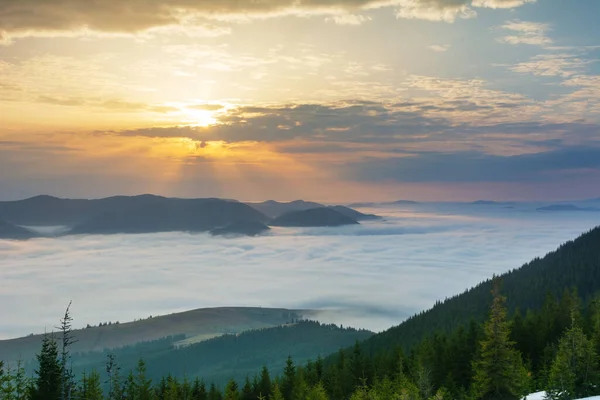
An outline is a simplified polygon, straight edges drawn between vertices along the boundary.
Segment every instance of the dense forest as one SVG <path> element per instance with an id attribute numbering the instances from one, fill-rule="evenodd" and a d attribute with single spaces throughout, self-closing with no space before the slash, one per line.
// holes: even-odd
<path id="1" fill-rule="evenodd" d="M 72 366 L 77 356 L 69 354 L 69 346 L 73 342 L 68 313 L 64 317 L 59 342 L 48 336 L 43 340 L 34 374 L 29 378 L 22 365 L 0 367 L 0 383 L 3 399 L 128 399 L 282 400 L 321 399 L 344 400 L 380 399 L 435 400 L 451 399 L 466 400 L 518 400 L 528 393 L 545 390 L 549 399 L 566 400 L 600 394 L 600 288 L 597 283 L 600 270 L 600 228 L 596 228 L 544 257 L 500 277 L 496 277 L 460 295 L 446 301 L 396 327 L 327 357 L 305 361 L 288 356 L 281 374 L 266 367 L 249 372 L 242 380 L 233 376 L 226 384 L 218 385 L 208 377 L 191 378 L 185 367 L 171 367 L 182 362 L 176 355 L 185 353 L 186 347 L 174 352 L 168 368 L 161 358 L 139 358 L 133 368 L 113 354 L 107 354 L 102 370 L 90 370 L 76 379 Z M 219 354 L 236 353 L 232 340 L 241 336 L 221 338 L 223 346 L 207 362 L 218 364 Z M 160 371 L 162 376 L 156 379 L 151 371 Z M 205 357 L 201 352 L 188 357 Z M 307 328 L 316 323 L 304 322 Z"/>

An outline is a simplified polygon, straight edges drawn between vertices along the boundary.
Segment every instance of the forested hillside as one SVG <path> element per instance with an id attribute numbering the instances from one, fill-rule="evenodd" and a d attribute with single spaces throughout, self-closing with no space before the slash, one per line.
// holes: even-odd
<path id="1" fill-rule="evenodd" d="M 347 328 L 340 328 L 334 325 L 323 325 L 317 322 L 307 321 L 299 321 L 294 324 L 248 331 L 238 334 L 225 335 L 186 346 L 174 345 L 182 340 L 183 336 L 175 336 L 156 341 L 142 343 L 111 351 L 124 371 L 133 370 L 141 357 L 145 360 L 147 365 L 147 377 L 157 381 L 163 376 L 170 375 L 180 378 L 186 376 L 190 378 L 201 377 L 210 382 L 224 384 L 231 378 L 241 381 L 247 376 L 251 376 L 265 364 L 273 373 L 280 373 L 283 369 L 287 357 L 291 356 L 300 363 L 330 354 L 372 336 L 372 332 Z M 102 370 L 105 364 L 108 351 L 72 354 L 73 370 L 78 377 L 85 371 Z M 26 370 L 33 373 L 35 363 Z"/>
<path id="2" fill-rule="evenodd" d="M 507 305 L 510 313 L 519 308 L 523 311 L 529 309 L 540 309 L 548 294 L 556 298 L 562 295 L 565 290 L 575 287 L 583 301 L 587 303 L 600 288 L 600 226 L 566 243 L 544 257 L 535 259 L 519 268 L 500 276 L 503 282 L 503 292 L 507 297 Z M 436 304 L 433 308 L 413 316 L 401 324 L 373 337 L 362 345 L 364 350 L 371 353 L 397 345 L 401 346 L 406 350 L 434 332 L 449 332 L 461 325 L 468 324 L 471 319 L 480 322 L 484 319 L 491 303 L 490 292 L 492 288 L 492 280 L 490 279 L 463 293 Z"/>

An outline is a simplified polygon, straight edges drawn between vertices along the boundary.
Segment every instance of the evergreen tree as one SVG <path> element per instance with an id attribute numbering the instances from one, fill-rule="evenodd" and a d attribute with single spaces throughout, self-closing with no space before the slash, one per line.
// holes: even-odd
<path id="1" fill-rule="evenodd" d="M 275 384 L 273 386 L 272 391 L 269 397 L 269 400 L 284 400 L 284 397 L 281 390 L 280 391 L 279 385 L 276 381 Z"/>
<path id="2" fill-rule="evenodd" d="M 311 388 L 306 399 L 307 400 L 328 400 L 328 397 L 326 391 L 323 386 L 322 382 L 319 382 L 319 383 Z"/>
<path id="3" fill-rule="evenodd" d="M 281 391 L 283 395 L 285 400 L 292 400 L 292 394 L 294 387 L 296 371 L 292 358 L 288 356 L 284 370 L 283 378 L 281 386 Z"/>
<path id="4" fill-rule="evenodd" d="M 222 400 L 222 396 L 220 392 L 214 383 L 211 383 L 208 395 L 208 400 Z"/>
<path id="5" fill-rule="evenodd" d="M 240 398 L 237 382 L 236 384 L 235 380 L 231 379 L 228 383 L 225 389 L 225 391 L 224 400 L 239 400 Z"/>
<path id="6" fill-rule="evenodd" d="M 242 389 L 241 398 L 241 400 L 254 400 L 257 398 L 256 397 L 253 392 L 252 385 L 248 376 L 246 376 L 245 383 Z"/>
<path id="7" fill-rule="evenodd" d="M 204 381 L 200 381 L 199 378 L 195 378 L 192 390 L 192 398 L 195 400 L 206 400 L 208 399 L 208 395 Z"/>
<path id="8" fill-rule="evenodd" d="M 480 353 L 473 365 L 474 373 L 473 394 L 476 399 L 491 400 L 516 400 L 521 398 L 526 388 L 527 373 L 523 365 L 520 354 L 514 348 L 514 342 L 510 341 L 510 324 L 507 320 L 507 312 L 505 306 L 506 298 L 500 295 L 500 279 L 494 278 L 493 301 L 488 319 L 484 325 L 484 336 L 480 344 Z"/>
<path id="9" fill-rule="evenodd" d="M 593 344 L 586 336 L 580 327 L 579 328 L 574 321 L 573 326 L 564 334 L 559 343 L 558 351 L 550 369 L 548 386 L 550 387 L 547 393 L 549 398 L 553 400 L 566 400 L 587 397 L 600 393 L 598 386 L 600 384 L 597 361 L 597 356 Z"/>
<path id="10" fill-rule="evenodd" d="M 122 400 L 123 396 L 123 389 L 120 374 L 121 367 L 116 363 L 116 359 L 113 353 L 108 353 L 107 356 L 106 366 L 106 370 L 108 377 L 107 383 L 109 388 L 108 395 L 108 400 Z"/>
<path id="11" fill-rule="evenodd" d="M 35 376 L 31 396 L 32 400 L 58 400 L 62 398 L 63 392 L 62 388 L 63 376 L 62 368 L 60 364 L 57 344 L 53 335 L 45 334 L 42 341 L 42 347 L 41 352 L 37 355 L 38 369 L 35 370 Z"/>
<path id="12" fill-rule="evenodd" d="M 132 399 L 139 400 L 152 400 L 151 380 L 146 378 L 146 365 L 144 359 L 139 359 L 136 369 L 135 379 L 134 384 L 134 388 L 136 395 Z"/>
<path id="13" fill-rule="evenodd" d="M 94 371 L 88 375 L 84 373 L 80 382 L 78 390 L 73 391 L 73 398 L 79 400 L 104 400 L 103 392 L 101 386 L 101 382 L 99 372 Z"/>
<path id="14" fill-rule="evenodd" d="M 70 366 L 70 359 L 71 359 L 69 351 L 70 346 L 76 342 L 72 334 L 72 318 L 70 315 L 70 310 L 71 302 L 70 302 L 66 309 L 63 319 L 61 319 L 61 324 L 59 328 L 62 335 L 62 349 L 60 358 L 61 362 L 63 400 L 70 400 L 76 385 L 72 369 Z"/>
<path id="15" fill-rule="evenodd" d="M 261 373 L 258 387 L 259 391 L 259 395 L 265 396 L 269 396 L 272 390 L 272 385 L 269 372 L 267 367 L 263 366 Z"/>

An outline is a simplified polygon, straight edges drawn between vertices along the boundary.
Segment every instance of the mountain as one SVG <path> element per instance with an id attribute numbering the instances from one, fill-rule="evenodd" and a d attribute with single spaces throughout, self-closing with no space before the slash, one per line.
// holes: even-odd
<path id="1" fill-rule="evenodd" d="M 256 236 L 271 229 L 268 226 L 261 222 L 257 221 L 238 221 L 240 222 L 235 222 L 224 227 L 213 229 L 209 232 L 214 236 L 232 236 L 239 235 L 252 236 Z"/>
<path id="2" fill-rule="evenodd" d="M 574 211 L 576 212 L 581 211 L 586 212 L 600 212 L 600 209 L 595 208 L 581 207 L 575 205 L 569 204 L 561 204 L 559 205 L 553 205 L 541 207 L 537 208 L 538 211 L 561 212 L 570 212 Z"/>
<path id="3" fill-rule="evenodd" d="M 152 342 L 168 336 L 178 337 L 182 344 L 190 344 L 201 340 L 205 340 L 227 334 L 236 334 L 247 330 L 267 328 L 289 323 L 293 319 L 309 318 L 313 313 L 309 310 L 295 310 L 276 308 L 222 307 L 220 308 L 206 308 L 193 310 L 161 316 L 157 316 L 126 323 L 115 323 L 75 330 L 72 332 L 77 340 L 72 348 L 74 352 L 101 352 L 105 349 L 119 348 L 134 345 L 141 342 Z M 9 362 L 14 362 L 20 359 L 28 361 L 34 358 L 39 349 L 42 339 L 42 335 L 31 335 L 26 337 L 4 340 L 0 340 L 0 359 Z M 76 322 L 79 316 L 73 315 Z"/>
<path id="4" fill-rule="evenodd" d="M 113 350 L 120 367 L 125 371 L 133 370 L 142 356 L 147 366 L 147 377 L 156 382 L 168 374 L 182 379 L 185 375 L 189 378 L 200 377 L 206 382 L 215 383 L 223 387 L 229 379 L 233 378 L 242 384 L 245 378 L 260 372 L 262 366 L 267 366 L 273 375 L 282 373 L 287 357 L 292 356 L 295 362 L 300 363 L 338 351 L 342 347 L 348 346 L 371 337 L 373 333 L 368 331 L 337 327 L 333 325 L 323 325 L 317 322 L 294 320 L 293 323 L 256 330 L 250 330 L 235 334 L 228 334 L 184 346 L 176 345 L 177 337 L 165 338 L 161 340 Z M 101 371 L 105 367 L 106 357 L 102 351 L 97 353 L 78 354 L 73 357 L 73 367 L 76 374 L 95 369 Z"/>
<path id="5" fill-rule="evenodd" d="M 30 226 L 73 226 L 84 222 L 96 216 L 118 209 L 127 209 L 162 200 L 167 200 L 166 198 L 152 195 L 129 196 L 118 196 L 95 200 L 79 199 L 64 199 L 43 195 L 17 201 L 0 202 L 0 217 L 14 224 Z"/>
<path id="6" fill-rule="evenodd" d="M 112 209 L 94 217 L 87 221 L 74 227 L 69 233 L 74 234 L 104 234 L 169 232 L 176 231 L 199 232 L 207 231 L 241 221 L 266 223 L 269 219 L 265 215 L 245 204 L 218 199 L 171 199 L 157 198 L 141 201 L 134 206 Z"/>
<path id="7" fill-rule="evenodd" d="M 320 208 L 314 208 L 302 211 L 290 212 L 272 220 L 270 224 L 272 226 L 297 227 L 332 227 L 346 225 L 359 224 L 356 220 L 341 213 L 332 208 L 326 207 L 322 207 Z"/>
<path id="8" fill-rule="evenodd" d="M 279 202 L 271 200 L 260 203 L 245 203 L 271 218 L 276 218 L 284 214 L 296 211 L 302 211 L 314 208 L 320 208 L 325 206 L 322 204 L 300 200 L 289 202 Z"/>
<path id="9" fill-rule="evenodd" d="M 12 224 L 2 220 L 0 220 L 0 239 L 6 239 L 23 240 L 32 238 L 38 236 L 34 233 L 26 229 Z"/>
<path id="10" fill-rule="evenodd" d="M 373 214 L 366 214 L 355 210 L 351 208 L 339 205 L 334 206 L 328 207 L 348 217 L 355 219 L 356 221 L 381 219 L 381 217 L 377 215 Z"/>
<path id="11" fill-rule="evenodd" d="M 600 226 L 566 243 L 544 257 L 535 259 L 519 268 L 501 275 L 503 286 L 502 291 L 507 297 L 509 310 L 513 311 L 518 308 L 523 311 L 530 309 L 535 310 L 540 309 L 547 295 L 559 298 L 566 288 L 575 287 L 585 303 L 600 290 Z M 491 301 L 492 280 L 487 280 L 461 294 L 437 303 L 433 308 L 415 315 L 399 325 L 372 337 L 364 343 L 364 348 L 372 354 L 382 350 L 400 346 L 407 349 L 436 332 L 449 332 L 461 325 L 467 325 L 471 319 L 480 322 L 486 317 Z"/>

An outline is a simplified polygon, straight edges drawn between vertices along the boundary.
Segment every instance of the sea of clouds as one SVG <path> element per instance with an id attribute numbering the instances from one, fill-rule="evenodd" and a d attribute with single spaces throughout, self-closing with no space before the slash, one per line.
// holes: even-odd
<path id="1" fill-rule="evenodd" d="M 378 331 L 397 324 L 410 315 L 433 305 L 435 301 L 459 293 L 496 273 L 502 273 L 555 249 L 559 245 L 600 224 L 600 213 L 588 212 L 557 213 L 536 211 L 530 206 L 428 205 L 368 209 L 386 219 L 342 228 L 277 228 L 264 237 L 213 238 L 206 234 L 168 233 L 139 235 L 77 236 L 19 241 L 0 241 L 0 339 L 53 330 L 69 301 L 73 301 L 72 311 L 77 327 L 104 321 L 125 321 L 197 308 L 224 306 L 249 306 L 324 309 L 320 317 L 323 321 L 357 326 Z"/>

